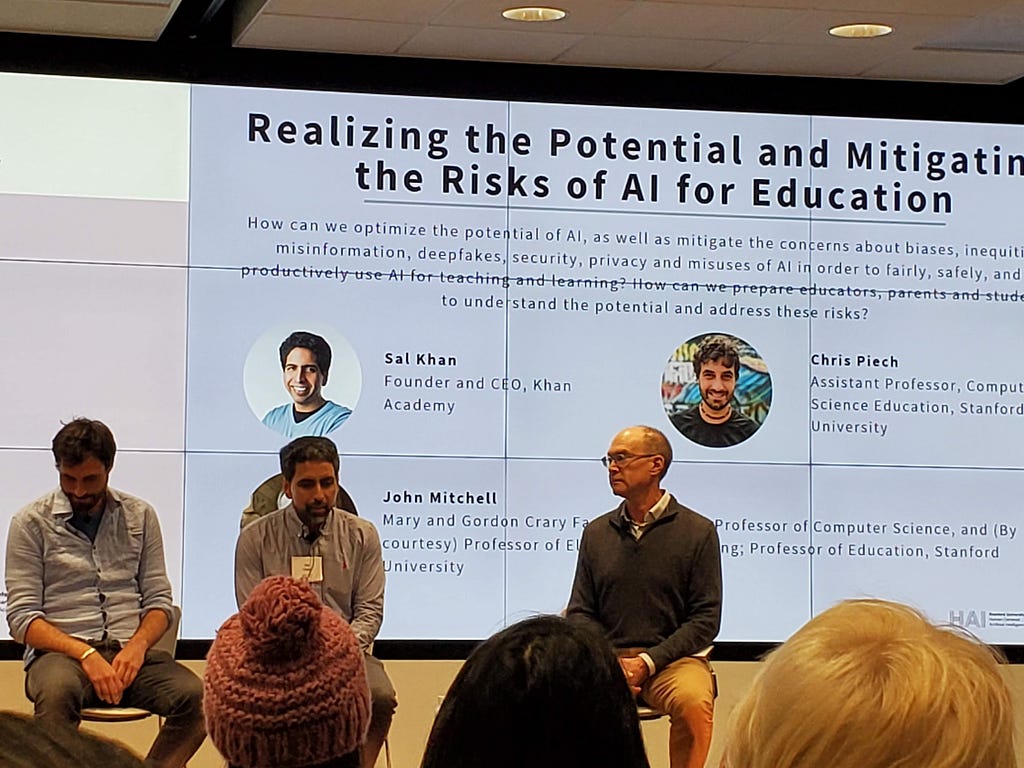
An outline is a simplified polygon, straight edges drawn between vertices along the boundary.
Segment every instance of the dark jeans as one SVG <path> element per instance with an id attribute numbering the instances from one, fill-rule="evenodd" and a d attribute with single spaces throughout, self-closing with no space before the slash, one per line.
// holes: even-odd
<path id="1" fill-rule="evenodd" d="M 202 708 L 202 682 L 190 670 L 179 664 L 166 652 L 150 649 L 134 681 L 124 692 L 119 706 L 143 708 L 165 719 L 145 761 L 152 768 L 181 768 L 198 749 L 206 736 Z M 78 727 L 81 708 L 106 705 L 95 694 L 80 662 L 61 653 L 43 653 L 33 660 L 26 672 L 25 688 L 28 698 L 35 704 L 35 717 L 56 726 Z M 98 650 L 109 663 L 118 652 L 117 647 L 106 647 Z"/>

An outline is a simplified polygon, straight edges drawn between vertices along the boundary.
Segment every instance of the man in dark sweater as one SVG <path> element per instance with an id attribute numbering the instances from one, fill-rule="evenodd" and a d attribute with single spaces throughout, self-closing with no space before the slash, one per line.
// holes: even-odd
<path id="1" fill-rule="evenodd" d="M 591 626 L 603 634 L 620 653 L 620 663 L 629 686 L 653 706 L 671 717 L 669 751 L 671 768 L 703 768 L 710 747 L 714 697 L 711 670 L 705 657 L 693 657 L 709 646 L 719 631 L 721 608 L 721 568 L 719 540 L 712 522 L 677 502 L 659 486 L 672 461 L 672 449 L 665 435 L 652 427 L 635 426 L 616 434 L 604 459 L 612 492 L 625 500 L 619 507 L 589 523 L 584 530 L 567 616 L 572 621 Z"/>

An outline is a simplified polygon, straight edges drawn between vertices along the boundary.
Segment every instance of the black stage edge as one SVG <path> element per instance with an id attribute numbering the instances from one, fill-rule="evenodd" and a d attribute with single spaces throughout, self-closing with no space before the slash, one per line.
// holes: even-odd
<path id="1" fill-rule="evenodd" d="M 481 640 L 380 640 L 374 644 L 374 655 L 385 660 L 465 660 Z M 779 644 L 766 642 L 747 643 L 729 642 L 716 642 L 710 661 L 747 662 L 758 661 Z M 178 641 L 176 657 L 180 660 L 204 660 L 212 641 L 208 639 L 190 639 Z M 0 661 L 21 660 L 23 651 L 22 646 L 10 640 L 0 641 Z M 1024 664 L 1024 646 L 1008 646 L 995 646 L 1006 658 L 1009 664 Z"/>

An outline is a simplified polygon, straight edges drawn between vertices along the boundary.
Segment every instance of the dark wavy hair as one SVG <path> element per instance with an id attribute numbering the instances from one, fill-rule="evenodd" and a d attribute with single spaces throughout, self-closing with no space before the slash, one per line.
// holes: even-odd
<path id="1" fill-rule="evenodd" d="M 695 375 L 699 378 L 703 365 L 707 362 L 720 361 L 725 365 L 733 369 L 734 373 L 738 376 L 740 364 L 740 355 L 738 346 L 733 338 L 725 335 L 716 334 L 704 338 L 699 344 L 693 358 L 692 363 Z"/>
<path id="2" fill-rule="evenodd" d="M 649 768 L 634 701 L 612 649 L 604 639 L 587 628 L 573 625 L 561 617 L 543 616 L 522 621 L 494 635 L 473 652 L 458 673 L 441 706 L 428 739 L 421 768 L 564 768 L 577 765 L 589 768 Z"/>
<path id="3" fill-rule="evenodd" d="M 0 744 L 4 745 L 0 752 L 0 768 L 143 768 L 143 763 L 126 749 L 112 742 L 69 728 L 48 726 L 33 718 L 9 712 L 0 712 Z"/>
<path id="4" fill-rule="evenodd" d="M 99 460 L 108 471 L 112 468 L 116 452 L 116 444 L 111 430 L 102 422 L 83 418 L 76 418 L 63 426 L 53 438 L 52 449 L 55 461 L 58 467 L 63 463 L 73 466 L 80 464 L 91 456 Z"/>

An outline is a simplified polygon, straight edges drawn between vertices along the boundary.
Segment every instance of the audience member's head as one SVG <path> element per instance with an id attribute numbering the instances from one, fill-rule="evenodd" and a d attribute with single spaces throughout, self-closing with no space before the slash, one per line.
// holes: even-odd
<path id="1" fill-rule="evenodd" d="M 0 712 L 0 768 L 143 768 L 143 762 L 121 746 L 71 728 L 53 727 L 32 718 L 7 712 Z"/>
<path id="2" fill-rule="evenodd" d="M 336 614 L 324 608 L 308 584 L 282 575 L 265 579 L 255 588 L 239 612 L 222 625 L 208 655 L 204 684 L 204 712 L 210 738 L 232 768 L 345 768 L 359 766 L 358 754 L 369 724 L 370 704 L 362 651 L 349 625 Z"/>
<path id="3" fill-rule="evenodd" d="M 818 615 L 767 657 L 749 692 L 735 710 L 723 764 L 726 768 L 1010 768 L 1017 765 L 1013 744 L 1013 714 L 1010 693 L 1000 673 L 998 655 L 968 633 L 952 628 L 936 627 L 914 608 L 875 599 L 844 602 Z"/>
<path id="4" fill-rule="evenodd" d="M 604 639 L 559 617 L 547 616 L 526 620 L 500 632 L 478 647 L 464 664 L 443 701 L 427 743 L 422 768 L 564 768 L 575 765 L 591 768 L 648 768 L 634 703 L 615 655 Z"/>

